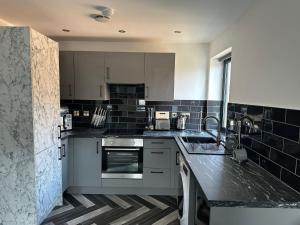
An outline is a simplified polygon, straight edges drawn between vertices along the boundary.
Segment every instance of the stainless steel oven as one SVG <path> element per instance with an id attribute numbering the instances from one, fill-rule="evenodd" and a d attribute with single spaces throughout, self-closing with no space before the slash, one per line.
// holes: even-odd
<path id="1" fill-rule="evenodd" d="M 125 138 L 102 138 L 102 179 L 108 178 L 141 179 L 143 178 L 143 139 Z"/>

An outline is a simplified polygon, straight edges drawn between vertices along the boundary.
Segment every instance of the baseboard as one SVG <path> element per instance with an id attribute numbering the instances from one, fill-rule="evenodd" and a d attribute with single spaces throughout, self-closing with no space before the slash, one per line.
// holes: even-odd
<path id="1" fill-rule="evenodd" d="M 122 187 L 76 187 L 72 186 L 74 187 L 70 187 L 67 189 L 67 193 L 76 194 L 118 194 L 139 195 L 164 195 L 177 196 L 179 191 L 175 188 L 134 188 L 130 187 L 126 188 Z"/>

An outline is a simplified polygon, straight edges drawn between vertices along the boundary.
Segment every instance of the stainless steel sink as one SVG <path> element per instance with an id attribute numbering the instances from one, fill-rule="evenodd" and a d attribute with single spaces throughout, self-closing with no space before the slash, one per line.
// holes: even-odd
<path id="1" fill-rule="evenodd" d="M 199 144 L 206 143 L 204 144 L 209 143 L 216 143 L 215 139 L 214 139 L 211 137 L 182 137 L 182 140 L 186 143 L 194 143 Z"/>
<path id="2" fill-rule="evenodd" d="M 232 151 L 229 151 L 222 145 L 217 146 L 216 141 L 213 137 L 180 137 L 181 141 L 189 154 L 196 154 L 215 155 L 230 155 Z"/>

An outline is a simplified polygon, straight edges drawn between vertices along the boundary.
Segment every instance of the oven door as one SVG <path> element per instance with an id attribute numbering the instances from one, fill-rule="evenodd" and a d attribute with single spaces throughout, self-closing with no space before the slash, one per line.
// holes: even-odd
<path id="1" fill-rule="evenodd" d="M 103 147 L 102 152 L 102 178 L 109 178 L 142 179 L 143 177 L 143 148 L 129 147 Z"/>

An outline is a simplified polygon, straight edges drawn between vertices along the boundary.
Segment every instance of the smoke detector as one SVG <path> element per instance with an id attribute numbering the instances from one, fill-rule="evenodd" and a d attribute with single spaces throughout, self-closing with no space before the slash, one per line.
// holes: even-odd
<path id="1" fill-rule="evenodd" d="M 99 13 L 94 15 L 94 19 L 99 22 L 105 23 L 110 21 L 112 17 L 113 13 L 114 15 L 114 10 L 111 8 L 105 6 L 101 6 L 96 8 L 99 10 Z"/>

